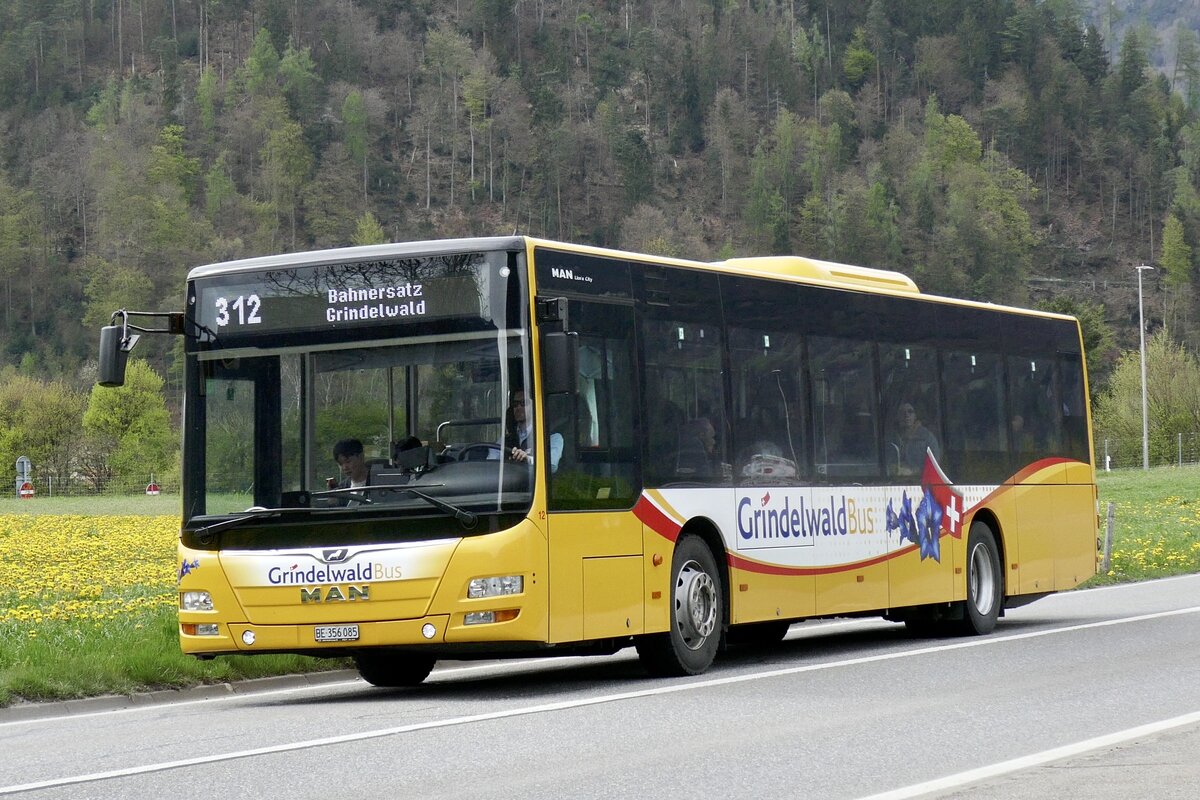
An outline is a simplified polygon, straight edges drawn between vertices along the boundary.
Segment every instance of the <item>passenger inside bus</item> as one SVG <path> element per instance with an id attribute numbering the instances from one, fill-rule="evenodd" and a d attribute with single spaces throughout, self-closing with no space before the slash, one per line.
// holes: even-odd
<path id="1" fill-rule="evenodd" d="M 713 477 L 718 474 L 718 466 L 716 462 L 716 439 L 715 430 L 710 420 L 706 417 L 696 417 L 686 422 L 681 429 L 676 466 L 676 474 L 681 477 L 704 479 Z"/>
<path id="2" fill-rule="evenodd" d="M 326 479 L 327 488 L 331 490 L 343 490 L 364 487 L 370 484 L 370 467 L 365 456 L 363 443 L 357 438 L 346 438 L 336 442 L 333 448 L 333 457 L 341 472 L 341 478 L 331 477 Z M 350 492 L 325 501 L 337 505 L 357 505 L 366 501 L 359 493 Z"/>
<path id="3" fill-rule="evenodd" d="M 918 475 L 923 468 L 927 449 L 937 460 L 940 456 L 940 448 L 935 435 L 924 426 L 912 402 L 904 401 L 898 407 L 896 436 L 893 445 L 898 464 L 898 475 Z"/>
<path id="4" fill-rule="evenodd" d="M 368 484 L 369 472 L 362 442 L 354 438 L 348 438 L 337 441 L 333 449 L 333 458 L 338 465 L 342 475 L 341 479 L 330 477 L 326 479 L 327 487 L 331 489 L 341 489 L 362 487 Z"/>

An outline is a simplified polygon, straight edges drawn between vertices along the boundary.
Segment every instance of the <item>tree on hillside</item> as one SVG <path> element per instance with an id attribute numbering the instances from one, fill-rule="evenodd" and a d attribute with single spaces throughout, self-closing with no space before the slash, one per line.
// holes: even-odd
<path id="1" fill-rule="evenodd" d="M 1168 307 L 1166 323 L 1168 328 L 1177 331 L 1187 330 L 1191 303 L 1193 266 L 1192 261 L 1192 247 L 1186 242 L 1183 224 L 1175 214 L 1171 213 L 1167 218 L 1163 231 L 1161 263 L 1166 272 L 1165 285 L 1168 291 Z"/>
<path id="2" fill-rule="evenodd" d="M 83 323 L 88 330 L 95 332 L 101 327 L 110 324 L 112 314 L 119 309 L 138 310 L 153 310 L 154 290 L 153 283 L 144 271 L 124 265 L 115 265 L 97 256 L 90 256 L 84 264 L 86 302 Z"/>
<path id="3" fill-rule="evenodd" d="M 387 234 L 374 215 L 368 211 L 358 220 L 355 231 L 350 242 L 355 245 L 363 245 L 382 244 L 388 241 Z"/>
<path id="4" fill-rule="evenodd" d="M 20 327 L 32 339 L 37 337 L 34 291 L 34 282 L 29 274 L 29 262 L 37 243 L 36 208 L 32 191 L 18 190 L 10 184 L 4 173 L 0 171 L 0 275 L 4 288 L 3 329 L 11 335 Z M 14 296 L 20 305 L 13 303 Z"/>

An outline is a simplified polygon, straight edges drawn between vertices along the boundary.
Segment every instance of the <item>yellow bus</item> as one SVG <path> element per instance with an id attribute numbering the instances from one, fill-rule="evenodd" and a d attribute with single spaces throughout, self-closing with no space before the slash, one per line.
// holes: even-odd
<path id="1" fill-rule="evenodd" d="M 391 244 L 255 258 L 197 267 L 188 276 L 185 312 L 167 314 L 164 330 L 184 336 L 183 507 L 178 578 L 180 642 L 192 656 L 289 652 L 353 659 L 365 680 L 383 687 L 422 682 L 439 658 L 611 652 L 632 645 L 653 675 L 698 674 L 728 642 L 779 640 L 793 622 L 820 617 L 877 615 L 919 632 L 989 633 L 1005 610 L 1086 580 L 1097 568 L 1097 515 L 1087 384 L 1079 324 L 1070 317 L 925 295 L 904 275 L 790 256 L 693 262 L 515 236 Z M 101 384 L 118 385 L 144 315 L 122 309 L 101 333 Z"/>

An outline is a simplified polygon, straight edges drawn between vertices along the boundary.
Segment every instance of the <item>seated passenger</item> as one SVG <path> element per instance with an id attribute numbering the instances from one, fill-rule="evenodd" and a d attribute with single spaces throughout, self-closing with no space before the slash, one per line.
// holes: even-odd
<path id="1" fill-rule="evenodd" d="M 697 417 L 686 422 L 680 430 L 678 454 L 676 464 L 676 475 L 680 477 L 710 478 L 718 474 L 718 466 L 716 462 L 716 444 L 715 429 L 707 417 Z"/>
<path id="2" fill-rule="evenodd" d="M 326 482 L 329 489 L 341 489 L 362 487 L 368 485 L 369 471 L 364 454 L 364 447 L 360 440 L 353 438 L 338 440 L 333 449 L 333 457 L 340 469 L 342 476 L 340 480 L 334 477 L 327 478 Z"/>
<path id="3" fill-rule="evenodd" d="M 940 458 L 940 449 L 936 437 L 921 422 L 912 403 L 903 402 L 898 409 L 898 428 L 896 440 L 893 444 L 898 453 L 899 475 L 919 475 L 923 469 L 927 450 L 932 453 L 935 459 Z"/>
<path id="4" fill-rule="evenodd" d="M 370 471 L 365 456 L 362 441 L 355 438 L 338 440 L 333 449 L 333 456 L 341 471 L 341 478 L 330 477 L 326 479 L 327 488 L 331 490 L 352 489 L 369 486 Z M 371 502 L 364 496 L 350 491 L 345 494 L 335 495 L 332 501 L 335 505 L 357 505 L 363 502 Z"/>

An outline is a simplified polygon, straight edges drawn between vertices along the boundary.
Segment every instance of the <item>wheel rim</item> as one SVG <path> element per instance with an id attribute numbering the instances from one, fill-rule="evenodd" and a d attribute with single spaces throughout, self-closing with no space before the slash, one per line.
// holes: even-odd
<path id="1" fill-rule="evenodd" d="M 689 561 L 680 569 L 675 590 L 675 625 L 684 645 L 691 650 L 699 650 L 716 628 L 717 610 L 717 593 L 714 581 L 696 561 Z"/>
<path id="2" fill-rule="evenodd" d="M 969 588 L 971 600 L 978 614 L 986 617 L 991 612 L 995 602 L 996 576 L 993 562 L 987 547 L 982 544 L 978 544 L 972 549 L 969 570 Z"/>

